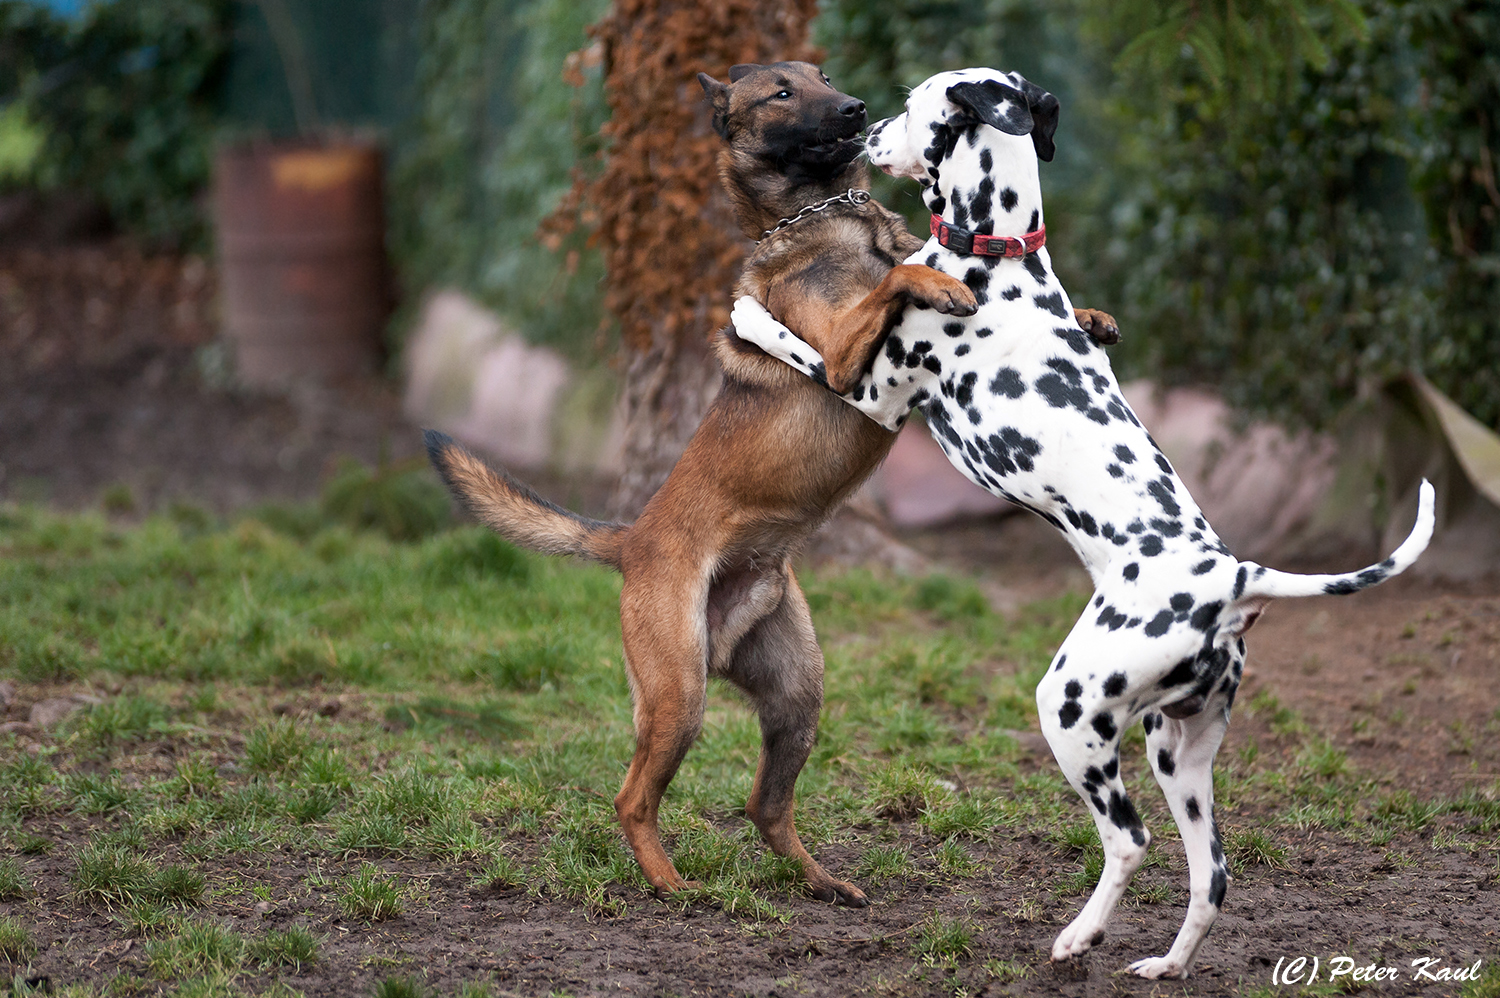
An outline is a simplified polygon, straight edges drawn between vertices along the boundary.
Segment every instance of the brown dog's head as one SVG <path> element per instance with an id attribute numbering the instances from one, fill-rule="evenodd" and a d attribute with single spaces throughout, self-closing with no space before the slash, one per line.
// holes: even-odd
<path id="1" fill-rule="evenodd" d="M 701 72 L 697 76 L 713 108 L 713 128 L 736 150 L 770 162 L 790 177 L 804 176 L 808 180 L 823 179 L 840 171 L 858 155 L 862 146 L 858 139 L 867 122 L 864 102 L 836 90 L 818 67 L 804 62 L 781 62 L 765 65 L 745 64 L 731 67 L 727 85 Z"/>

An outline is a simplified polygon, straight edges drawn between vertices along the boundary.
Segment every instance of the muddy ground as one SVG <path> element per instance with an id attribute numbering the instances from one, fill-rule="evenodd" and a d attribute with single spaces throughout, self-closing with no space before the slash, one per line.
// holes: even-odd
<path id="1" fill-rule="evenodd" d="M 301 889 L 309 858 L 291 854 L 250 855 L 219 871 L 287 885 L 272 896 L 300 896 L 264 910 L 215 901 L 208 910 L 246 931 L 299 923 L 327 936 L 320 961 L 285 980 L 310 996 L 361 995 L 392 974 L 420 974 L 447 995 L 465 981 L 488 980 L 501 993 L 532 995 L 1193 994 L 1296 993 L 1272 986 L 1272 970 L 1282 958 L 1350 956 L 1400 968 L 1399 980 L 1365 986 L 1366 994 L 1458 994 L 1461 984 L 1412 981 L 1411 960 L 1427 956 L 1450 968 L 1500 958 L 1500 870 L 1494 841 L 1476 843 L 1464 817 L 1448 816 L 1377 846 L 1279 821 L 1267 833 L 1287 851 L 1283 866 L 1251 865 L 1238 869 L 1223 912 L 1188 982 L 1147 982 L 1119 973 L 1133 959 L 1166 951 L 1182 917 L 1187 872 L 1173 842 L 1164 865 L 1143 869 L 1138 881 L 1170 888 L 1167 903 L 1122 907 L 1104 944 L 1075 964 L 1051 965 L 1047 946 L 1082 900 L 1053 892 L 1058 876 L 1077 870 L 1077 855 L 1036 837 L 970 846 L 982 873 L 960 892 L 930 874 L 874 888 L 869 910 L 834 909 L 796 896 L 775 899 L 794 912 L 790 925 L 748 923 L 706 906 L 663 904 L 632 888 L 613 888 L 625 912 L 609 916 L 577 903 L 470 886 L 473 870 L 437 862 L 390 860 L 381 864 L 426 884 L 402 917 L 372 926 L 342 922 L 331 899 Z M 268 498 L 310 498 L 334 455 L 414 454 L 417 446 L 388 386 L 371 384 L 293 399 L 235 394 L 204 381 L 199 344 L 144 344 L 88 364 L 0 362 L 0 496 L 88 507 L 112 484 L 125 482 L 143 508 L 182 499 L 223 511 Z M 1500 791 L 1500 582 L 1449 589 L 1403 579 L 1365 595 L 1276 604 L 1250 634 L 1250 667 L 1240 705 L 1268 692 L 1346 752 L 1353 766 L 1426 800 Z M 67 849 L 23 860 L 40 893 L 34 900 L 0 902 L 0 916 L 27 910 L 40 947 L 34 970 L 62 984 L 144 974 L 141 943 L 123 938 L 113 916 L 69 900 Z M 962 529 L 985 534 L 984 583 L 1001 605 L 1013 605 L 1081 580 L 1069 553 L 1036 524 L 1015 518 Z M 971 920 L 977 931 L 957 973 L 922 965 L 911 953 L 916 924 L 932 913 Z M 1275 731 L 1270 711 L 1240 711 L 1221 755 L 1292 753 L 1293 738 Z M 906 538 L 913 546 L 964 571 L 977 567 L 961 531 Z M 1220 812 L 1226 834 L 1270 820 L 1291 801 L 1261 801 Z M 46 834 L 63 842 L 89 834 L 84 819 L 52 817 Z M 901 839 L 921 857 L 937 845 L 907 822 Z M 845 871 L 857 861 L 855 851 L 829 847 L 820 858 Z M 1032 739 L 1036 767 L 1052 765 L 1043 747 Z M 272 979 L 251 977 L 243 981 L 255 993 Z"/>
<path id="2" fill-rule="evenodd" d="M 447 995 L 464 982 L 487 979 L 502 993 L 533 995 L 756 995 L 955 994 L 1154 995 L 1236 995 L 1269 984 L 1278 959 L 1346 954 L 1402 969 L 1400 983 L 1373 986 L 1370 994 L 1459 994 L 1459 985 L 1409 982 L 1413 958 L 1437 957 L 1449 968 L 1494 958 L 1500 936 L 1500 908 L 1493 866 L 1456 853 L 1427 855 L 1423 841 L 1400 837 L 1387 847 L 1356 847 L 1325 834 L 1297 836 L 1288 869 L 1251 868 L 1237 873 L 1225 910 L 1201 952 L 1194 976 L 1186 982 L 1147 982 L 1119 972 L 1134 958 L 1166 952 L 1180 921 L 1185 872 L 1179 862 L 1138 873 L 1141 884 L 1163 883 L 1173 889 L 1172 903 L 1121 908 L 1103 945 L 1072 964 L 1052 965 L 1045 957 L 1053 936 L 1076 910 L 1079 898 L 1054 899 L 1050 872 L 1077 867 L 1050 844 L 1029 840 L 973 851 L 987 873 L 962 893 L 923 879 L 875 890 L 873 906 L 860 912 L 792 898 L 790 926 L 747 925 L 710 908 L 670 906 L 621 887 L 624 915 L 592 915 L 575 903 L 533 899 L 524 892 L 468 888 L 469 871 L 391 861 L 385 868 L 424 879 L 426 900 L 395 920 L 368 926 L 341 921 L 332 903 L 308 900 L 268 911 L 216 902 L 209 909 L 230 927 L 247 932 L 299 924 L 327 934 L 317 963 L 284 979 L 310 996 L 363 995 L 384 977 L 414 973 Z M 88 979 L 103 983 L 122 973 L 148 977 L 139 940 L 123 939 L 112 916 L 53 899 L 35 934 L 43 952 L 33 966 L 61 983 Z M 923 966 L 911 953 L 917 925 L 934 913 L 974 923 L 973 956 L 961 961 L 957 974 Z M 242 862 L 243 876 L 297 891 L 307 867 L 294 856 L 259 856 Z M 1425 854 L 1409 869 L 1393 869 L 1385 855 L 1393 848 Z M 837 867 L 855 859 L 827 849 L 822 858 Z M 998 979 L 982 966 L 989 960 L 1011 964 Z M 47 879 L 54 890 L 66 872 L 57 868 Z"/>

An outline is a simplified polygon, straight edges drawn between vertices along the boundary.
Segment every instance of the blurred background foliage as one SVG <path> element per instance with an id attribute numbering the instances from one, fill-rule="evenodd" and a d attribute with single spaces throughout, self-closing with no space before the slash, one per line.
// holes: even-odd
<path id="1" fill-rule="evenodd" d="M 223 0 L 148 0 L 94 5 L 83 17 L 63 18 L 21 0 L 0 1 L 0 101 L 5 105 L 0 143 L 0 184 L 30 184 L 86 190 L 100 199 L 117 222 L 154 245 L 203 247 L 208 239 L 198 198 L 208 182 L 213 137 L 219 121 L 223 75 L 230 46 L 229 4 Z"/>
<path id="2" fill-rule="evenodd" d="M 1363 391 L 1402 370 L 1419 370 L 1486 424 L 1500 427 L 1500 242 L 1497 237 L 1500 82 L 1500 6 L 1484 0 L 827 0 L 814 30 L 836 84 L 868 100 L 874 117 L 896 111 L 904 88 L 941 69 L 986 64 L 1016 69 L 1060 96 L 1064 107 L 1056 161 L 1044 168 L 1051 250 L 1076 302 L 1114 311 L 1127 336 L 1113 354 L 1122 374 L 1215 385 L 1245 412 L 1323 427 Z M 23 0 L 0 0 L 0 185 L 70 185 L 97 193 L 124 228 L 162 246 L 206 247 L 202 192 L 212 143 L 228 135 L 295 133 L 299 85 L 322 127 L 379 130 L 391 156 L 390 244 L 409 304 L 434 285 L 456 285 L 498 310 L 528 336 L 597 362 L 612 354 L 600 288 L 601 262 L 584 237 L 537 231 L 580 171 L 598 168 L 604 107 L 599 60 L 585 29 L 607 9 L 607 0 L 115 0 L 63 19 Z M 916 193 L 881 180 L 880 196 L 922 222 Z M 291 25 L 303 55 L 300 78 L 272 28 Z"/>
<path id="3" fill-rule="evenodd" d="M 538 228 L 572 186 L 574 171 L 597 163 L 600 129 L 606 114 L 599 60 L 588 56 L 586 27 L 604 14 L 608 0 L 523 0 L 509 4 L 486 0 L 425 0 L 420 8 L 414 115 L 398 128 L 393 179 L 393 249 L 409 288 L 457 285 L 500 311 L 531 339 L 552 344 L 579 360 L 596 359 L 610 352 L 600 338 L 608 328 L 602 305 L 603 266 L 599 253 L 589 251 L 583 235 L 540 234 Z"/>

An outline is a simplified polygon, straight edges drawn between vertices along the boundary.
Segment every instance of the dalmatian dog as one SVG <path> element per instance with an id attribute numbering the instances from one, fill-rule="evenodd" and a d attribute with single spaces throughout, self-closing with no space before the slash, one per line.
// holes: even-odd
<path id="1" fill-rule="evenodd" d="M 827 371 L 820 355 L 748 297 L 738 300 L 732 317 L 737 334 L 816 379 L 854 385 L 842 397 L 893 431 L 916 406 L 952 463 L 972 481 L 1044 518 L 1064 533 L 1087 567 L 1097 591 L 1061 647 L 1036 691 L 1042 729 L 1058 763 L 1093 815 L 1107 857 L 1100 881 L 1082 910 L 1054 941 L 1052 959 L 1075 958 L 1101 942 L 1107 921 L 1151 842 L 1121 778 L 1119 751 L 1124 731 L 1139 719 L 1144 729 L 1149 760 L 1181 835 L 1190 869 L 1190 903 L 1170 951 L 1130 965 L 1143 978 L 1185 977 L 1224 900 L 1229 875 L 1213 810 L 1212 764 L 1224 735 L 1245 659 L 1244 633 L 1272 598 L 1356 592 L 1401 572 L 1426 548 L 1434 526 L 1433 489 L 1423 481 L 1415 527 L 1388 560 L 1354 573 L 1298 576 L 1236 559 L 1216 535 L 1161 451 L 1124 399 L 1104 349 L 1079 327 L 1045 249 L 1037 159 L 1051 160 L 1058 100 L 1014 73 L 974 69 L 935 75 L 911 92 L 903 114 L 871 126 L 866 144 L 871 162 L 892 175 L 915 178 L 933 215 L 933 238 L 911 259 L 959 277 L 975 292 L 980 308 L 967 319 L 909 307 L 890 331 L 867 373 Z"/>

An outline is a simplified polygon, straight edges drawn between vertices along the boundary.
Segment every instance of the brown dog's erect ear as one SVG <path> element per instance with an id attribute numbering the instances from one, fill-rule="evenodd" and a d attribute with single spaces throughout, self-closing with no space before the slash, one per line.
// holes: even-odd
<path id="1" fill-rule="evenodd" d="M 727 125 L 729 106 L 729 87 L 705 73 L 699 72 L 697 78 L 706 95 L 709 102 L 713 109 L 712 125 L 717 134 L 727 139 Z"/>
<path id="2" fill-rule="evenodd" d="M 731 84 L 737 82 L 742 78 L 757 69 L 762 67 L 758 64 L 737 64 L 730 67 L 729 73 L 729 77 Z"/>
<path id="3" fill-rule="evenodd" d="M 1056 97 L 1029 82 L 1025 82 L 1026 91 L 1022 91 L 996 80 L 957 83 L 946 91 L 948 98 L 968 116 L 1012 135 L 1031 135 L 1039 159 L 1049 163 L 1056 152 L 1052 137 L 1057 127 L 1060 105 Z"/>

